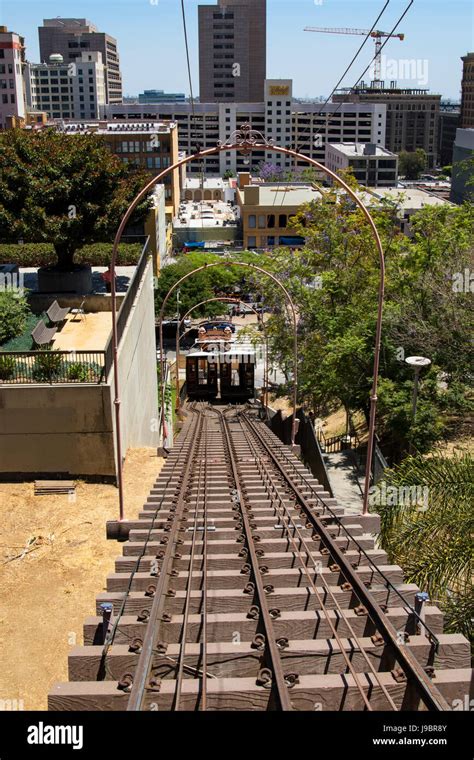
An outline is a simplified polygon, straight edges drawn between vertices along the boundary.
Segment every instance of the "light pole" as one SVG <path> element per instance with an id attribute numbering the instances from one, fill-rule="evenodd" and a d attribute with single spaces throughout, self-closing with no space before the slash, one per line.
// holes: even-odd
<path id="1" fill-rule="evenodd" d="M 416 420 L 419 379 L 420 373 L 422 369 L 431 365 L 431 360 L 425 357 L 419 356 L 410 356 L 405 359 L 406 364 L 413 368 L 414 372 L 414 380 L 412 400 L 412 424 L 414 424 Z M 409 448 L 411 454 L 414 446 L 410 443 Z"/>
<path id="2" fill-rule="evenodd" d="M 410 356 L 405 359 L 406 364 L 407 364 L 414 369 L 414 381 L 412 401 L 412 415 L 413 423 L 416 419 L 417 402 L 418 392 L 419 378 L 421 370 L 422 369 L 431 365 L 431 360 L 425 357 L 419 356 Z"/>

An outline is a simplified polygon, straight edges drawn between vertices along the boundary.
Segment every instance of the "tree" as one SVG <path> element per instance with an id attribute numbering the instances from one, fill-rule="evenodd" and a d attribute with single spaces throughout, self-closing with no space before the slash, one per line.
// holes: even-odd
<path id="1" fill-rule="evenodd" d="M 382 239 L 386 262 L 386 294 L 382 337 L 377 431 L 394 462 L 400 460 L 412 445 L 419 452 L 428 451 L 441 436 L 455 433 L 455 426 L 472 410 L 470 324 L 472 309 L 470 289 L 454 288 L 455 279 L 472 266 L 474 212 L 471 206 L 425 208 L 412 217 L 412 238 L 400 233 L 399 208 L 395 203 L 384 203 L 370 209 Z M 306 238 L 306 247 L 289 253 L 287 247 L 272 252 L 273 271 L 286 285 L 296 304 L 299 323 L 299 399 L 319 414 L 342 405 L 368 417 L 373 365 L 379 266 L 373 238 L 361 212 L 347 196 L 331 189 L 319 201 L 302 207 L 292 222 L 295 233 Z M 291 334 L 276 290 L 266 285 L 266 303 L 273 304 L 275 313 L 268 323 L 273 359 L 281 365 L 288 378 L 287 392 L 291 384 L 292 360 Z M 430 372 L 424 374 L 421 380 L 416 423 L 412 421 L 411 408 L 414 375 L 404 360 L 406 356 L 427 355 L 432 361 Z"/>
<path id="2" fill-rule="evenodd" d="M 230 169 L 228 169 L 224 172 L 223 177 L 223 179 L 227 180 L 232 178 L 235 177 L 235 173 Z"/>
<path id="3" fill-rule="evenodd" d="M 191 253 L 180 257 L 177 262 L 166 267 L 162 270 L 158 279 L 155 300 L 155 311 L 158 316 L 165 297 L 170 288 L 182 277 L 190 271 L 206 264 L 222 262 L 223 266 L 213 267 L 208 270 L 204 270 L 190 277 L 179 286 L 180 296 L 179 310 L 182 317 L 191 308 L 201 302 L 219 295 L 226 296 L 236 296 L 235 289 L 244 291 L 254 287 L 256 275 L 242 267 L 224 266 L 227 259 L 215 254 Z M 208 304 L 193 312 L 192 317 L 220 315 L 226 310 L 225 304 L 218 302 Z M 265 267 L 262 255 L 245 252 L 236 256 L 235 260 L 245 262 L 253 262 Z M 176 315 L 176 290 L 168 300 L 165 315 L 170 319 Z"/>
<path id="4" fill-rule="evenodd" d="M 423 149 L 419 148 L 414 152 L 402 151 L 399 154 L 399 174 L 405 178 L 414 180 L 418 178 L 425 169 L 427 165 L 427 157 L 426 153 Z"/>
<path id="5" fill-rule="evenodd" d="M 40 132 L 29 132 L 22 130 L 7 131 L 0 136 L 0 237 L 7 242 L 17 242 L 20 238 L 27 242 L 47 242 L 53 244 L 58 258 L 58 268 L 67 270 L 72 267 L 75 251 L 86 244 L 96 242 L 109 242 L 132 199 L 144 185 L 148 177 L 144 172 L 125 165 L 109 151 L 99 136 L 87 134 L 67 135 L 48 128 Z M 142 202 L 131 222 L 137 222 L 145 216 L 150 202 Z"/>

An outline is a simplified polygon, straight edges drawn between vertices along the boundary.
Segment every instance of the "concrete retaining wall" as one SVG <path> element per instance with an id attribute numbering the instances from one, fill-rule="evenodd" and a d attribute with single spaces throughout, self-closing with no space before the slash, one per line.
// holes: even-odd
<path id="1" fill-rule="evenodd" d="M 31 474 L 40 473 L 113 476 L 115 472 L 110 390 L 107 385 L 31 385 L 0 387 L 0 473 L 20 473 Z"/>
<path id="2" fill-rule="evenodd" d="M 5 480 L 8 474 L 22 475 L 54 474 L 116 477 L 116 457 L 114 436 L 113 369 L 104 385 L 69 384 L 0 386 L 0 476 Z M 158 446 L 159 433 L 158 428 L 156 356 L 153 281 L 152 263 L 150 259 L 130 313 L 119 347 L 122 449 L 124 457 L 129 447 Z"/>
<path id="3" fill-rule="evenodd" d="M 125 457 L 127 448 L 143 446 L 158 447 L 159 434 L 158 427 L 158 397 L 153 280 L 153 269 L 151 259 L 147 266 L 119 346 L 119 368 L 121 411 L 121 431 L 122 453 Z M 108 378 L 112 388 L 111 399 L 113 403 L 113 368 Z"/>

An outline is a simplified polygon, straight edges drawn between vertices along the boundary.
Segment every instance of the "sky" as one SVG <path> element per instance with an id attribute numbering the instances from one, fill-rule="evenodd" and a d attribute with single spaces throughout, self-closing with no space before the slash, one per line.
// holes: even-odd
<path id="1" fill-rule="evenodd" d="M 0 23 L 25 37 L 27 60 L 39 62 L 38 28 L 43 18 L 64 17 L 84 17 L 118 40 L 125 95 L 136 95 L 144 89 L 162 89 L 168 92 L 189 92 L 180 0 L 0 0 Z M 304 26 L 371 28 L 386 0 L 267 0 L 268 33 L 267 44 L 267 78 L 293 78 L 293 93 L 297 98 L 328 96 L 363 40 L 363 36 L 326 34 L 303 32 Z M 395 78 L 401 86 L 426 88 L 447 98 L 459 101 L 462 64 L 459 56 L 474 51 L 473 0 L 416 0 L 397 30 L 406 34 L 404 41 L 390 39 L 383 51 L 383 77 L 387 81 Z M 199 93 L 197 8 L 199 4 L 215 4 L 211 1 L 185 0 L 194 94 Z M 370 39 L 341 85 L 349 87 L 355 84 L 374 54 L 374 43 Z M 390 31 L 410 0 L 391 0 L 377 27 L 386 32 Z"/>

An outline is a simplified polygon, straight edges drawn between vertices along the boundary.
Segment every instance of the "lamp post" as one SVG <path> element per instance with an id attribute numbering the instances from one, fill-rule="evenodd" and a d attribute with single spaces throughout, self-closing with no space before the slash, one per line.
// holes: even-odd
<path id="1" fill-rule="evenodd" d="M 418 395 L 418 390 L 420 373 L 422 369 L 431 365 L 431 360 L 425 357 L 419 356 L 411 356 L 404 359 L 407 365 L 413 368 L 414 372 L 414 380 L 412 400 L 412 424 L 414 424 L 416 420 L 417 403 Z M 414 447 L 410 441 L 409 448 L 409 452 L 412 453 Z"/>
<path id="2" fill-rule="evenodd" d="M 418 392 L 419 378 L 421 370 L 422 369 L 431 365 L 431 360 L 425 357 L 419 356 L 410 356 L 405 359 L 406 364 L 407 364 L 414 369 L 414 381 L 412 401 L 412 415 L 413 423 L 416 419 L 417 404 Z"/>

